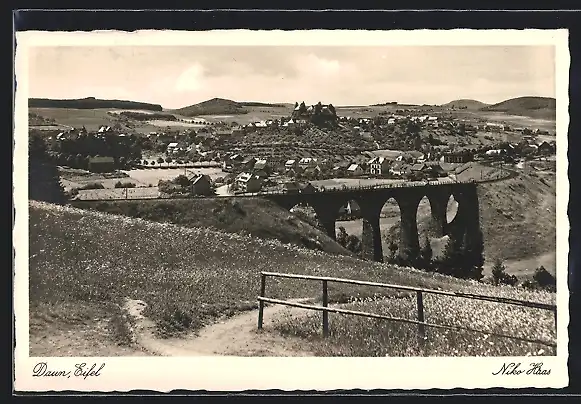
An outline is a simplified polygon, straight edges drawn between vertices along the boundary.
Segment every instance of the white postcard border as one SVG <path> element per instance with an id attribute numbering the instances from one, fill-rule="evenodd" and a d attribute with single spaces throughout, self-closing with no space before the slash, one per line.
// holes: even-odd
<path id="1" fill-rule="evenodd" d="M 567 174 L 568 91 L 569 71 L 568 30 L 457 30 L 371 31 L 258 31 L 240 30 L 193 32 L 163 31 L 118 32 L 114 31 L 86 32 L 48 32 L 30 31 L 17 33 L 15 70 L 17 83 L 15 105 L 14 191 L 15 223 L 13 235 L 15 252 L 14 305 L 16 322 L 15 377 L 14 389 L 18 391 L 58 391 L 62 390 L 120 392 L 142 389 L 165 392 L 177 389 L 219 391 L 231 391 L 275 389 L 284 390 L 387 389 L 517 388 L 527 387 L 558 388 L 568 385 L 567 361 L 568 353 L 567 325 L 569 321 L 567 280 L 569 223 L 567 213 L 569 186 Z M 28 317 L 28 288 L 27 141 L 28 48 L 34 46 L 52 46 L 205 45 L 210 46 L 225 45 L 280 46 L 302 45 L 304 44 L 334 46 L 401 46 L 420 45 L 424 46 L 451 45 L 465 46 L 488 45 L 554 45 L 556 49 L 557 146 L 557 266 L 558 348 L 557 357 L 457 358 L 241 358 L 236 357 L 144 358 L 29 358 Z M 42 360 L 54 369 L 73 368 L 76 363 L 105 363 L 101 376 L 90 378 L 33 378 L 32 373 L 33 366 Z M 521 362 L 525 370 L 530 363 L 543 362 L 543 368 L 551 369 L 551 375 L 491 376 L 506 362 Z"/>

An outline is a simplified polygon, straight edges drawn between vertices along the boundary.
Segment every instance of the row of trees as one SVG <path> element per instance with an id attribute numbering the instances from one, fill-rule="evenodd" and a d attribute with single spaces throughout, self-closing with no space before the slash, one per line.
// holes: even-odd
<path id="1" fill-rule="evenodd" d="M 536 268 L 531 280 L 526 280 L 520 285 L 527 288 L 537 289 L 535 288 L 545 289 L 553 292 L 556 291 L 556 278 L 541 265 L 540 267 Z M 504 285 L 517 286 L 519 283 L 519 279 L 514 275 L 507 273 L 507 269 L 502 260 L 503 259 L 496 259 L 492 271 L 492 282 L 496 285 Z"/>
<path id="2" fill-rule="evenodd" d="M 454 235 L 450 236 L 447 242 L 441 257 L 435 258 L 428 235 L 426 234 L 421 238 L 419 256 L 406 261 L 397 256 L 398 245 L 395 239 L 391 239 L 388 244 L 390 254 L 387 261 L 393 263 L 400 265 L 404 265 L 452 276 L 459 278 L 481 280 L 483 277 L 484 253 L 484 244 L 482 232 L 478 231 L 471 239 L 469 234 L 465 233 L 461 238 Z"/>
<path id="3" fill-rule="evenodd" d="M 114 135 L 98 136 L 94 134 L 85 134 L 80 136 L 60 140 L 54 143 L 52 147 L 52 151 L 63 154 L 75 156 L 80 155 L 84 157 L 105 156 L 109 156 L 118 160 L 122 158 L 128 161 L 133 161 L 141 159 L 142 153 L 138 138 L 135 136 L 118 136 Z"/>

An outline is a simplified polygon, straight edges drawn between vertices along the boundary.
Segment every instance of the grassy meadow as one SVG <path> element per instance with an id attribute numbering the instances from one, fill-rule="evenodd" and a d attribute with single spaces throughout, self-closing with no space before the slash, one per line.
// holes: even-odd
<path id="1" fill-rule="evenodd" d="M 170 336 L 197 329 L 220 318 L 257 307 L 256 298 L 259 291 L 260 271 L 269 271 L 349 278 L 417 286 L 435 289 L 467 291 L 492 295 L 504 295 L 539 301 L 554 301 L 554 294 L 509 288 L 499 288 L 416 270 L 363 261 L 346 256 L 331 256 L 326 253 L 309 250 L 271 240 L 265 240 L 201 228 L 190 228 L 30 201 L 29 205 L 30 237 L 29 257 L 31 344 L 40 337 L 40 325 L 55 312 L 59 322 L 87 322 L 88 310 L 102 311 L 101 317 L 119 318 L 118 308 L 124 298 L 144 300 L 149 306 L 144 314 L 156 322 L 160 336 Z M 399 297 L 390 301 L 389 310 L 398 310 L 406 295 L 399 292 L 347 285 L 329 284 L 329 295 L 331 303 L 348 303 L 356 299 Z M 285 279 L 268 279 L 266 296 L 283 299 L 320 296 L 320 283 Z M 498 312 L 493 310 L 476 310 L 476 306 L 454 301 L 447 303 L 441 316 L 452 316 L 448 320 L 479 318 L 485 325 L 497 321 Z M 498 331 L 509 333 L 527 332 L 518 328 L 527 323 L 540 321 L 537 313 L 520 313 L 519 322 L 497 323 Z M 349 318 L 344 324 L 354 336 L 362 328 L 357 319 Z M 112 327 L 111 335 L 119 343 L 123 343 L 123 325 Z M 426 307 L 429 322 L 436 312 L 427 300 Z M 342 327 L 334 315 L 331 327 Z M 500 351 L 484 351 L 479 354 L 493 354 Z M 395 346 L 406 342 L 392 341 Z M 302 321 L 306 328 L 311 321 Z"/>

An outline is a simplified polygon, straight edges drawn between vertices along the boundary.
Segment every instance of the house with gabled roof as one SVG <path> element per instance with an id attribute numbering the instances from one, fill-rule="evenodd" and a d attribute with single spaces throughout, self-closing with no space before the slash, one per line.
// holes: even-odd
<path id="1" fill-rule="evenodd" d="M 192 174 L 188 176 L 191 184 L 191 190 L 193 195 L 210 195 L 213 193 L 212 184 L 211 180 L 209 176 L 204 174 Z"/>
<path id="2" fill-rule="evenodd" d="M 262 179 L 258 176 L 251 173 L 246 172 L 238 175 L 235 180 L 239 190 L 243 192 L 255 193 L 260 191 L 262 187 Z"/>
<path id="3" fill-rule="evenodd" d="M 364 174 L 364 171 L 362 167 L 358 164 L 351 164 L 347 169 L 347 174 L 354 177 L 356 176 L 360 176 Z"/>
<path id="4" fill-rule="evenodd" d="M 387 174 L 389 172 L 389 168 L 391 164 L 390 160 L 384 157 L 375 157 L 368 161 L 369 171 L 371 175 L 375 175 L 379 176 Z"/>

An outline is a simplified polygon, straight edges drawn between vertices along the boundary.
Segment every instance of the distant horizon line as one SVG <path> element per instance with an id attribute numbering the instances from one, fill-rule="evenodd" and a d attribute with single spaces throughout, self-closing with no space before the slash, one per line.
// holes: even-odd
<path id="1" fill-rule="evenodd" d="M 28 100 L 35 99 L 40 100 L 71 101 L 89 99 L 93 99 L 107 101 L 124 101 L 145 104 L 160 106 L 164 110 L 177 110 L 212 100 L 225 100 L 243 104 L 246 103 L 258 103 L 275 105 L 280 104 L 294 105 L 297 102 L 303 102 L 305 100 L 288 102 L 289 101 L 259 101 L 251 100 L 241 101 L 220 97 L 216 97 L 210 98 L 187 105 L 181 107 L 171 108 L 164 107 L 163 105 L 148 101 L 141 101 L 130 99 L 106 98 L 99 98 L 92 96 L 87 96 L 78 98 L 61 98 L 39 97 L 28 97 Z M 365 104 L 333 105 L 337 108 L 364 107 L 394 104 L 393 105 L 434 106 L 441 106 L 456 101 L 474 101 L 489 105 L 494 105 L 505 101 L 522 98 L 544 98 L 556 100 L 556 97 L 535 95 L 524 95 L 503 99 L 497 102 L 491 103 L 486 102 L 473 98 L 456 98 L 440 104 L 419 103 L 392 101 L 376 102 Z"/>

